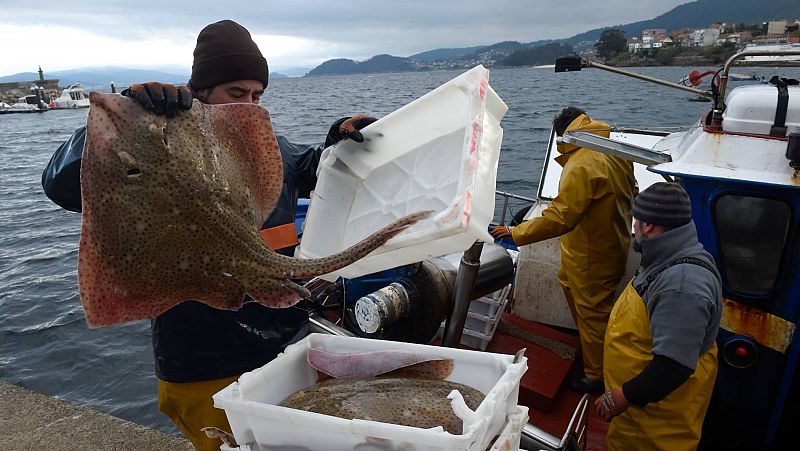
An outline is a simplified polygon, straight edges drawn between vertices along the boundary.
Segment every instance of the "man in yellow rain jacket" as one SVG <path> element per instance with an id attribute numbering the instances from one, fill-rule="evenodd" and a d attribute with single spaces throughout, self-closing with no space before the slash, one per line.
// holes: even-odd
<path id="1" fill-rule="evenodd" d="M 713 258 L 698 241 L 688 196 L 678 184 L 661 182 L 648 187 L 633 202 L 635 246 L 642 254 L 641 266 L 616 303 L 610 317 L 605 339 L 604 369 L 607 392 L 596 400 L 595 407 L 600 416 L 611 421 L 607 437 L 608 450 L 658 450 L 681 451 L 696 450 L 717 373 L 717 349 L 715 340 L 719 327 L 722 309 L 722 289 Z"/>
<path id="2" fill-rule="evenodd" d="M 542 215 L 512 228 L 497 226 L 491 232 L 496 238 L 511 236 L 517 245 L 523 245 L 561 236 L 561 267 L 558 278 L 579 331 L 585 376 L 571 384 L 574 390 L 600 394 L 603 390 L 603 342 L 608 318 L 614 303 L 615 290 L 624 272 L 630 243 L 631 225 L 630 209 L 635 187 L 632 163 L 623 159 L 562 142 L 556 147 L 561 154 L 555 159 L 563 168 L 559 184 L 559 193 Z M 610 125 L 593 120 L 580 109 L 568 106 L 552 121 L 556 134 L 561 137 L 565 131 L 586 131 L 605 137 L 610 135 Z"/>

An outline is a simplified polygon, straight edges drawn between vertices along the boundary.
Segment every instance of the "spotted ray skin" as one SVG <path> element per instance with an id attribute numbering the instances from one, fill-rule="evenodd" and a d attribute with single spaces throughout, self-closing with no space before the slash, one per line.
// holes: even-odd
<path id="1" fill-rule="evenodd" d="M 403 217 L 339 254 L 319 259 L 294 259 L 271 251 L 257 231 L 275 207 L 283 185 L 283 164 L 267 110 L 253 104 L 206 105 L 196 101 L 191 109 L 170 119 L 147 112 L 131 98 L 92 92 L 81 170 L 83 210 L 78 265 L 79 289 L 88 325 L 93 328 L 154 317 L 185 300 L 198 300 L 218 309 L 239 309 L 246 293 L 263 305 L 275 308 L 290 307 L 308 292 L 288 279 L 314 277 L 343 267 L 364 256 L 431 212 L 421 212 Z"/>

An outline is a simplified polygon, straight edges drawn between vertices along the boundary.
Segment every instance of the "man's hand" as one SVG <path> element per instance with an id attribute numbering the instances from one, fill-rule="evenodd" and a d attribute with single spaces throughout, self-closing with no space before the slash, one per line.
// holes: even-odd
<path id="1" fill-rule="evenodd" d="M 500 239 L 508 237 L 513 239 L 510 227 L 497 225 L 498 226 L 493 226 L 491 230 L 490 229 L 490 234 L 496 239 Z"/>
<path id="2" fill-rule="evenodd" d="M 162 115 L 170 118 L 175 116 L 179 110 L 187 110 L 191 108 L 193 98 L 190 89 L 184 86 L 180 87 L 174 85 L 155 82 L 148 82 L 133 85 L 121 92 L 122 95 L 132 98 L 142 105 L 146 109 L 153 112 L 158 115 Z"/>
<path id="3" fill-rule="evenodd" d="M 364 137 L 359 130 L 376 121 L 377 119 L 373 117 L 365 115 L 358 115 L 358 116 L 342 118 L 335 122 L 331 127 L 325 141 L 324 147 L 328 147 L 344 139 L 349 138 L 356 142 L 361 143 L 364 141 Z"/>
<path id="4" fill-rule="evenodd" d="M 356 142 L 361 143 L 364 141 L 363 135 L 359 131 L 377 120 L 376 118 L 365 115 L 358 115 L 344 121 L 339 128 L 339 133 L 342 139 L 349 138 Z"/>
<path id="5" fill-rule="evenodd" d="M 594 404 L 597 414 L 607 421 L 611 421 L 612 418 L 622 413 L 630 406 L 630 402 L 627 400 L 621 387 L 616 387 L 598 397 Z"/>

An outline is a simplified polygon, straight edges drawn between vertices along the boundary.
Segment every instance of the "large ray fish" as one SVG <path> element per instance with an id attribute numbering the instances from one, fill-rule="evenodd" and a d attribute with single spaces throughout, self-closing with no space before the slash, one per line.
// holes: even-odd
<path id="1" fill-rule="evenodd" d="M 245 293 L 264 306 L 279 308 L 293 305 L 308 291 L 289 280 L 320 275 L 343 267 L 364 256 L 430 213 L 425 211 L 402 217 L 339 254 L 319 259 L 296 259 L 277 254 L 266 245 L 258 230 L 276 205 L 283 183 L 283 164 L 268 112 L 255 104 L 206 105 L 196 101 L 191 109 L 170 119 L 147 112 L 131 98 L 92 92 L 81 171 L 83 210 L 78 269 L 80 295 L 89 327 L 99 327 L 135 320 L 153 318 L 184 300 L 198 300 L 216 308 L 234 310 L 241 306 Z"/>
<path id="2" fill-rule="evenodd" d="M 452 359 L 440 359 L 399 351 L 389 351 L 353 354 L 330 353 L 311 348 L 308 355 L 308 363 L 321 374 L 321 382 L 293 393 L 281 402 L 281 406 L 348 419 L 360 419 L 423 428 L 432 428 L 440 426 L 450 434 L 463 434 L 463 420 L 456 414 L 449 398 L 452 391 L 457 389 L 467 407 L 474 411 L 484 399 L 484 394 L 476 389 L 460 383 L 446 380 L 455 367 Z M 326 379 L 327 375 L 334 377 Z"/>

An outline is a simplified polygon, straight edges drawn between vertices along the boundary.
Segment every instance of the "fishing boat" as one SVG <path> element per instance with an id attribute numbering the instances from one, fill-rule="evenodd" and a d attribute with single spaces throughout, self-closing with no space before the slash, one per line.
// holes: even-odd
<path id="1" fill-rule="evenodd" d="M 35 95 L 27 95 L 29 96 L 20 97 L 17 102 L 10 104 L 0 102 L 0 114 L 27 113 L 39 113 L 47 111 L 47 106 Z"/>
<path id="2" fill-rule="evenodd" d="M 78 82 L 64 89 L 59 97 L 54 99 L 51 104 L 51 107 L 57 109 L 65 109 L 88 108 L 90 105 L 89 98 L 84 94 L 84 90 Z"/>
<path id="3" fill-rule="evenodd" d="M 745 85 L 728 90 L 732 66 L 758 62 L 760 57 L 796 59 L 800 49 L 774 51 L 748 50 L 728 59 L 712 89 L 708 91 L 574 58 L 560 59 L 554 69 L 559 72 L 596 68 L 682 90 L 710 99 L 713 108 L 683 131 L 614 129 L 608 139 L 581 132 L 566 132 L 563 141 L 632 160 L 640 190 L 663 179 L 678 181 L 689 194 L 701 243 L 713 255 L 723 277 L 724 313 L 717 341 L 720 361 L 716 386 L 705 423 L 700 449 L 782 449 L 792 442 L 791 421 L 800 411 L 797 361 L 800 357 L 800 340 L 795 334 L 800 308 L 800 278 L 798 274 L 800 214 L 800 88 L 789 83 Z M 574 357 L 565 358 L 562 350 L 577 346 L 577 338 L 568 331 L 575 328 L 556 279 L 559 262 L 559 242 L 555 239 L 517 249 L 511 243 L 476 244 L 455 261 L 435 260 L 317 286 L 320 302 L 311 309 L 312 328 L 318 332 L 424 343 L 436 329 L 437 321 L 416 322 L 401 318 L 397 310 L 376 307 L 401 305 L 414 311 L 414 303 L 434 305 L 438 298 L 452 299 L 452 313 L 439 328 L 442 344 L 510 354 L 526 346 L 529 368 L 520 385 L 519 403 L 530 407 L 530 420 L 523 430 L 522 449 L 604 449 L 607 424 L 592 411 L 593 397 L 570 392 L 563 381 L 575 370 Z M 498 191 L 504 202 L 502 224 L 511 219 L 506 213 L 509 197 L 532 202 L 526 217 L 538 216 L 557 193 L 560 167 L 554 160 L 557 138 L 552 134 L 536 200 Z M 638 264 L 639 254 L 629 252 L 627 282 Z"/>

